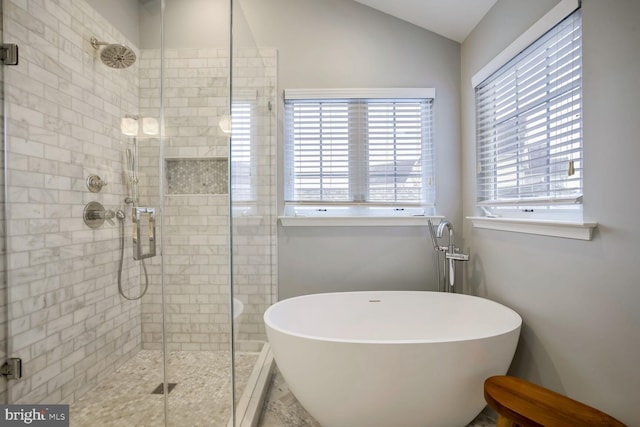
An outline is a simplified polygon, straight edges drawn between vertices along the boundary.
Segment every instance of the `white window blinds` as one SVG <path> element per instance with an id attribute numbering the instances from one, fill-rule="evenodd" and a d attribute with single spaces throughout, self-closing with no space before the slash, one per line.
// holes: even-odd
<path id="1" fill-rule="evenodd" d="M 294 203 L 333 204 L 406 205 L 433 206 L 435 197 L 433 180 L 432 119 L 432 98 L 415 99 L 399 98 L 338 98 L 303 98 L 285 99 L 285 201 Z"/>
<path id="2" fill-rule="evenodd" d="M 543 204 L 547 205 L 580 203 L 582 194 L 582 115 L 581 14 L 579 9 L 557 25 L 476 87 L 477 155 L 477 201 L 479 206 L 525 206 Z"/>
<path id="3" fill-rule="evenodd" d="M 234 201 L 248 201 L 255 200 L 255 194 L 254 171 L 256 164 L 253 158 L 254 152 L 252 145 L 254 130 L 254 103 L 250 102 L 240 102 L 232 104 L 231 113 L 231 154 L 230 158 L 231 164 L 231 196 Z"/>

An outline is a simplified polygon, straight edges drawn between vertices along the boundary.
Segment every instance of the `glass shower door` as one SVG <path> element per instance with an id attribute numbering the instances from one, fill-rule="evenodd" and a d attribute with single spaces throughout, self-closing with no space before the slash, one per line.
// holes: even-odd
<path id="1" fill-rule="evenodd" d="M 15 383 L 0 376 L 0 403 L 70 402 L 73 427 L 99 424 L 114 416 L 131 425 L 201 425 L 226 426 L 246 390 L 255 390 L 250 381 L 265 344 L 261 313 L 272 303 L 275 287 L 275 51 L 258 48 L 246 23 L 234 22 L 244 43 L 230 49 L 230 0 L 142 0 L 131 2 L 77 1 L 69 2 L 10 2 L 5 11 L 5 40 L 21 44 L 21 67 L 0 68 L 0 81 L 6 75 L 7 98 L 0 106 L 7 109 L 7 138 L 0 165 L 0 345 L 0 365 L 8 355 L 24 357 L 24 379 Z M 134 257 L 132 243 L 132 208 L 156 208 L 156 256 L 145 259 L 145 266 Z M 116 41 L 132 48 L 138 59 L 127 68 L 117 69 L 103 62 L 102 53 L 112 51 Z M 96 228 L 83 221 L 84 210 L 94 202 L 102 204 L 111 218 Z M 117 16 L 134 14 L 132 35 L 123 33 Z M 102 191 L 92 191 L 89 178 L 96 174 L 108 183 Z M 119 213 L 125 215 L 124 244 L 120 240 Z M 57 45 L 41 35 L 56 33 Z M 91 43 L 92 37 L 114 45 Z M 5 165 L 5 147 L 11 161 Z"/>
<path id="2" fill-rule="evenodd" d="M 4 99 L 4 67 L 0 63 L 0 145 L 1 149 L 0 154 L 0 259 L 0 366 L 6 361 L 8 353 L 8 308 L 7 279 L 6 242 L 5 201 L 5 137 L 4 126 L 5 128 Z M 4 404 L 8 403 L 7 390 L 8 383 L 5 375 L 0 375 L 0 404 Z M 3 42 L 3 1 L 0 1 L 0 46 Z"/>
<path id="3" fill-rule="evenodd" d="M 167 426 L 201 425 L 226 426 L 233 413 L 233 389 L 231 333 L 231 320 L 229 198 L 229 130 L 223 123 L 230 122 L 229 101 L 230 70 L 229 37 L 229 0 L 201 1 L 165 0 L 163 16 L 163 42 L 159 49 L 150 46 L 142 53 L 150 59 L 144 65 L 158 64 L 158 69 L 144 70 L 149 86 L 154 86 L 156 77 L 161 86 L 161 99 L 156 98 L 157 91 L 144 91 L 151 96 L 143 103 L 142 114 L 153 114 L 153 106 L 162 105 L 164 139 L 160 148 L 152 145 L 144 148 L 153 165 L 160 163 L 162 172 L 157 184 L 161 195 L 163 256 L 162 275 L 162 323 L 156 322 L 153 314 L 143 320 L 143 329 L 162 330 L 165 353 L 165 382 L 172 387 L 166 396 Z"/>
<path id="4" fill-rule="evenodd" d="M 231 71 L 230 129 L 229 139 L 231 254 L 231 284 L 233 313 L 234 401 L 236 426 L 255 425 L 260 414 L 265 389 L 268 385 L 272 364 L 262 315 L 274 301 L 276 293 L 276 177 L 277 69 L 277 51 L 273 48 L 261 47 L 255 37 L 249 21 L 245 15 L 242 1 L 232 0 Z"/>

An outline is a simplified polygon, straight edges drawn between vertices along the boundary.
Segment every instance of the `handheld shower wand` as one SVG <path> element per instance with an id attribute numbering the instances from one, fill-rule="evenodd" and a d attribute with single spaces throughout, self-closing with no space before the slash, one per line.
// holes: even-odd
<path id="1" fill-rule="evenodd" d="M 120 210 L 115 214 L 120 223 L 120 258 L 118 274 L 118 290 L 121 296 L 128 300 L 139 300 L 146 294 L 149 284 L 149 277 L 144 260 L 141 260 L 141 262 L 145 278 L 145 283 L 143 288 L 138 296 L 127 295 L 124 291 L 122 276 L 124 260 L 125 240 L 125 223 L 126 217 L 124 211 Z M 137 142 L 134 137 L 134 142 L 133 149 L 128 146 L 124 152 L 124 173 L 126 176 L 130 195 L 125 198 L 125 203 L 133 205 L 132 211 L 136 211 L 137 201 L 137 189 L 138 179 L 136 171 Z"/>
<path id="2" fill-rule="evenodd" d="M 439 249 L 439 245 L 438 245 L 435 233 L 433 224 L 430 218 L 426 221 L 428 221 L 428 227 L 430 235 L 433 245 L 435 251 L 437 252 Z"/>
<path id="3" fill-rule="evenodd" d="M 126 160 L 126 172 L 128 177 L 128 181 L 130 193 L 130 196 L 125 199 L 125 203 L 131 203 L 135 206 L 137 202 L 137 187 L 138 179 L 136 175 L 136 164 L 135 153 L 131 148 L 127 148 L 125 152 Z"/>

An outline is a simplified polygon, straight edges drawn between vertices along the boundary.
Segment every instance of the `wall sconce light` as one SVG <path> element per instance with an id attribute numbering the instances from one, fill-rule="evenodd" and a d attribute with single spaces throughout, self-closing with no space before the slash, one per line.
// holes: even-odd
<path id="1" fill-rule="evenodd" d="M 137 118 L 132 116 L 127 115 L 121 119 L 121 133 L 128 136 L 137 136 L 139 127 Z"/>
<path id="2" fill-rule="evenodd" d="M 219 128 L 226 134 L 230 134 L 232 126 L 231 125 L 231 117 L 228 115 L 224 115 L 220 118 L 219 123 Z"/>
<path id="3" fill-rule="evenodd" d="M 142 129 L 144 134 L 147 135 L 158 135 L 159 133 L 159 123 L 157 119 L 152 117 L 143 117 L 142 122 L 143 124 Z"/>
<path id="4" fill-rule="evenodd" d="M 121 134 L 129 136 L 139 136 L 140 128 L 139 122 L 142 121 L 142 134 L 146 136 L 154 136 L 159 134 L 159 123 L 157 119 L 152 117 L 144 117 L 137 115 L 132 115 L 126 114 L 121 120 Z"/>

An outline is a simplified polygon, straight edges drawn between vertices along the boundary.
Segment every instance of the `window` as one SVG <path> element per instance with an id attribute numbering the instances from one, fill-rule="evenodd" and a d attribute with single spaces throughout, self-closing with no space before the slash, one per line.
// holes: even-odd
<path id="1" fill-rule="evenodd" d="M 496 71 L 476 87 L 477 161 L 477 205 L 489 215 L 524 216 L 553 213 L 559 215 L 581 213 L 583 178 L 582 147 L 583 138 L 582 118 L 581 13 L 578 9 Z"/>
<path id="2" fill-rule="evenodd" d="M 322 214 L 361 215 L 392 213 L 424 214 L 425 207 L 433 209 L 435 196 L 433 177 L 432 124 L 433 90 L 405 90 L 401 98 L 393 90 L 341 91 L 288 91 L 285 95 L 285 202 L 289 208 L 295 206 L 296 212 L 304 210 Z"/>
<path id="3" fill-rule="evenodd" d="M 249 102 L 232 103 L 231 114 L 231 189 L 234 202 L 246 202 L 256 200 L 254 176 L 255 161 L 252 161 L 253 152 L 252 147 L 253 126 L 252 119 L 255 114 L 253 111 L 253 103 Z"/>

